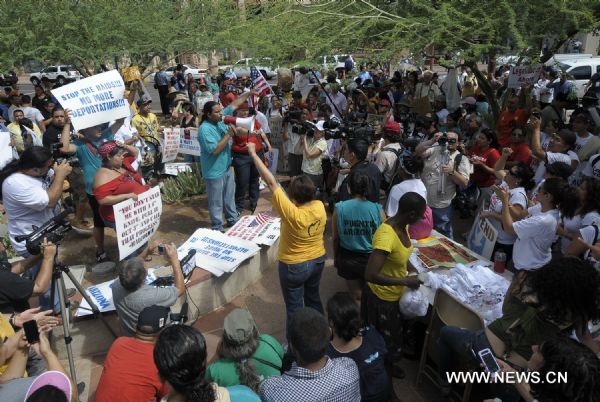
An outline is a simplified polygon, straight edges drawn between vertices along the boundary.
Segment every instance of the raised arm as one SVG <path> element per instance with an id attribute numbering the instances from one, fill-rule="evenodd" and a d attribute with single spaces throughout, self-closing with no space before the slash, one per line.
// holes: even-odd
<path id="1" fill-rule="evenodd" d="M 506 147 L 502 149 L 502 152 L 500 157 L 497 161 L 494 167 L 494 173 L 497 178 L 501 180 L 503 180 L 506 175 L 505 167 L 507 159 L 512 153 L 513 152 L 511 148 Z"/>
<path id="2" fill-rule="evenodd" d="M 279 185 L 276 179 L 271 172 L 265 165 L 256 153 L 256 144 L 249 142 L 247 144 L 248 152 L 252 159 L 260 175 L 267 185 L 272 193 Z"/>
<path id="3" fill-rule="evenodd" d="M 253 89 L 253 90 L 244 93 L 239 96 L 229 105 L 232 107 L 233 111 L 237 110 L 237 108 L 245 102 L 246 102 L 250 95 L 257 95 L 260 93 L 259 92 Z"/>
<path id="4" fill-rule="evenodd" d="M 501 219 L 503 230 L 509 234 L 515 235 L 516 234 L 513 227 L 513 219 L 510 212 L 509 201 L 509 195 L 508 191 L 498 186 L 494 186 L 494 190 L 496 194 L 502 201 L 503 205 L 501 215 Z"/>
<path id="5" fill-rule="evenodd" d="M 424 152 L 438 142 L 439 138 L 443 137 L 442 136 L 442 133 L 437 133 L 430 139 L 422 142 L 418 144 L 415 148 L 415 154 L 421 156 L 422 156 Z"/>
<path id="6" fill-rule="evenodd" d="M 534 156 L 539 159 L 545 161 L 547 156 L 546 151 L 542 148 L 541 143 L 541 118 L 533 114 L 530 119 L 531 123 L 532 130 L 531 147 L 531 151 Z"/>
<path id="7" fill-rule="evenodd" d="M 62 147 L 60 149 L 61 154 L 71 154 L 76 152 L 76 146 L 70 142 L 71 121 L 71 117 L 72 113 L 70 109 L 65 109 L 65 124 L 62 131 L 61 138 Z"/>

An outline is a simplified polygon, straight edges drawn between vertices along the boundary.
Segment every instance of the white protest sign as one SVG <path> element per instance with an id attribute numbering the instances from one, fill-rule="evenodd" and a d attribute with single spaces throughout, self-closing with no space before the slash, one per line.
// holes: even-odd
<path id="1" fill-rule="evenodd" d="M 129 199 L 113 206 L 116 228 L 120 260 L 122 260 L 134 252 L 141 246 L 150 239 L 157 229 L 160 223 L 160 218 L 162 211 L 162 203 L 159 186 L 150 189 L 143 193 L 138 195 L 137 201 Z"/>
<path id="2" fill-rule="evenodd" d="M 114 311 L 115 309 L 112 293 L 112 288 L 114 280 L 110 280 L 99 284 L 91 286 L 86 289 L 86 292 L 96 306 L 101 312 Z M 82 299 L 81 303 L 75 315 L 79 317 L 93 314 L 90 304 L 84 299 Z M 147 270 L 147 276 L 145 280 L 145 284 L 149 284 L 157 278 L 154 273 L 155 269 L 152 268 Z"/>
<path id="3" fill-rule="evenodd" d="M 0 169 L 4 168 L 8 163 L 12 161 L 13 157 L 13 148 L 10 146 L 11 134 L 8 130 L 4 131 L 3 128 L 0 128 Z"/>
<path id="4" fill-rule="evenodd" d="M 191 155 L 196 156 L 200 156 L 200 145 L 197 139 L 197 133 L 198 129 L 190 127 L 191 128 L 180 128 L 180 136 L 179 153 Z"/>
<path id="5" fill-rule="evenodd" d="M 165 163 L 164 166 L 164 174 L 166 174 L 176 176 L 180 173 L 183 172 L 191 172 L 192 170 L 192 163 L 181 162 L 179 163 Z"/>
<path id="6" fill-rule="evenodd" d="M 482 218 L 478 215 L 475 220 L 468 236 L 467 243 L 468 248 L 475 253 L 480 255 L 489 260 L 491 259 L 494 246 L 495 245 L 498 233 L 496 229 L 486 218 Z"/>
<path id="7" fill-rule="evenodd" d="M 65 109 L 71 109 L 72 113 L 71 121 L 76 131 L 124 117 L 130 116 L 130 107 L 124 96 L 125 87 L 122 79 L 117 70 L 112 70 L 107 72 L 95 75 L 52 90 L 52 94 L 57 98 L 61 106 Z"/>
<path id="8" fill-rule="evenodd" d="M 543 67 L 540 65 L 536 65 L 532 66 L 510 66 L 510 73 L 508 81 L 508 88 L 514 88 L 516 89 L 526 84 L 535 84 L 538 80 Z"/>
<path id="9" fill-rule="evenodd" d="M 164 136 L 163 146 L 162 153 L 162 163 L 170 162 L 174 161 L 177 157 L 179 151 L 180 145 L 180 128 L 165 128 L 163 132 Z"/>
<path id="10" fill-rule="evenodd" d="M 242 216 L 235 225 L 225 233 L 229 236 L 234 237 L 249 241 L 261 245 L 265 245 L 269 246 L 273 245 L 280 235 L 280 218 L 272 217 L 266 214 L 260 214 L 256 216 L 251 215 Z"/>
<path id="11" fill-rule="evenodd" d="M 218 231 L 207 229 L 198 229 L 194 233 L 185 243 L 178 248 L 178 256 L 181 260 L 191 249 L 196 249 L 196 266 L 206 270 L 218 277 L 227 272 L 232 272 L 245 260 L 251 257 L 260 251 L 260 247 L 251 242 L 237 238 L 230 237 Z"/>

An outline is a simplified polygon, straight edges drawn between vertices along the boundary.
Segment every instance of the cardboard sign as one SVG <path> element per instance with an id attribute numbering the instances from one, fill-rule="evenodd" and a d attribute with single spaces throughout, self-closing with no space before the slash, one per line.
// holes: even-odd
<path id="1" fill-rule="evenodd" d="M 197 133 L 198 129 L 190 127 L 191 128 L 180 128 L 180 136 L 179 153 L 196 156 L 200 156 L 200 145 L 197 139 Z"/>
<path id="2" fill-rule="evenodd" d="M 141 74 L 138 66 L 131 66 L 123 69 L 122 71 L 124 79 L 127 82 L 139 79 L 141 78 Z"/>
<path id="3" fill-rule="evenodd" d="M 72 125 L 77 131 L 124 117 L 128 117 L 130 113 L 130 108 L 127 100 L 123 98 L 125 87 L 123 81 L 117 70 L 113 70 L 95 75 L 52 90 L 52 94 L 56 97 L 63 108 L 72 110 Z"/>
<path id="4" fill-rule="evenodd" d="M 486 218 L 482 218 L 478 215 L 475 220 L 467 239 L 467 245 L 469 249 L 489 260 L 491 259 L 493 250 L 498 234 L 496 229 Z"/>
<path id="5" fill-rule="evenodd" d="M 231 228 L 226 233 L 226 235 L 253 242 L 257 244 L 270 246 L 274 244 L 280 235 L 280 218 L 276 218 L 264 213 L 261 213 L 256 216 L 250 215 L 240 217 L 239 221 Z"/>
<path id="6" fill-rule="evenodd" d="M 181 260 L 192 248 L 197 250 L 195 258 L 196 262 L 196 266 L 206 270 L 218 277 L 227 272 L 232 272 L 245 260 L 251 257 L 260 251 L 260 247 L 249 241 L 230 237 L 225 234 L 218 231 L 207 229 L 198 229 L 194 233 L 183 245 L 178 248 L 178 256 Z"/>
<path id="7" fill-rule="evenodd" d="M 526 84 L 530 84 L 531 85 L 535 84 L 538 80 L 543 67 L 540 65 L 535 65 L 533 66 L 511 66 L 508 81 L 508 88 L 512 88 L 517 89 Z"/>
<path id="8" fill-rule="evenodd" d="M 117 204 L 112 207 L 114 211 L 120 260 L 122 260 L 134 252 L 152 237 L 156 231 L 160 223 L 160 218 L 162 211 L 162 203 L 159 186 L 150 189 L 143 193 L 138 195 L 138 201 L 130 199 Z"/>
<path id="9" fill-rule="evenodd" d="M 172 175 L 177 177 L 179 173 L 184 172 L 191 172 L 192 170 L 192 164 L 190 163 L 180 162 L 182 163 L 166 163 L 164 166 L 164 174 Z"/>
<path id="10" fill-rule="evenodd" d="M 179 151 L 180 145 L 180 128 L 165 128 L 163 132 L 164 136 L 162 155 L 162 163 L 171 162 L 175 160 Z"/>

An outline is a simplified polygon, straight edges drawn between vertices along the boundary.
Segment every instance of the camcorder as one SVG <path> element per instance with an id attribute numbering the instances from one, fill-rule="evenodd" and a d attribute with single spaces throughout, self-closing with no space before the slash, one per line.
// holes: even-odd
<path id="1" fill-rule="evenodd" d="M 363 139 L 370 143 L 374 141 L 375 128 L 369 123 L 355 123 L 345 120 L 341 122 L 333 120 L 329 120 L 324 123 L 325 135 L 325 140 L 334 139 L 344 139 L 347 141 L 358 139 Z"/>
<path id="2" fill-rule="evenodd" d="M 59 151 L 63 147 L 63 143 L 54 143 L 50 145 L 50 149 L 52 154 L 53 159 L 59 164 L 63 163 L 65 160 L 72 167 L 79 167 L 80 165 L 78 158 L 76 156 L 66 157 Z"/>
<path id="3" fill-rule="evenodd" d="M 26 241 L 26 248 L 29 253 L 33 255 L 39 255 L 41 252 L 41 244 L 44 238 L 57 245 L 64 237 L 66 233 L 72 229 L 71 225 L 66 219 L 69 214 L 73 212 L 73 208 L 68 208 L 49 220 L 39 227 L 33 226 L 34 231 L 26 235 L 15 236 L 15 241 L 20 242 Z"/>

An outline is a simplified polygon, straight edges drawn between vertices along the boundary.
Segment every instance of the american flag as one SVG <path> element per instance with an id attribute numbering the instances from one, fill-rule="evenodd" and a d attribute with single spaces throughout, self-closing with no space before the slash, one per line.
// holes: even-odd
<path id="1" fill-rule="evenodd" d="M 263 213 L 259 213 L 256 217 L 256 221 L 260 224 L 265 224 L 274 218 L 269 214 L 264 212 Z"/>
<path id="2" fill-rule="evenodd" d="M 257 66 L 252 66 L 250 72 L 250 77 L 252 81 L 253 88 L 259 92 L 259 97 L 269 95 L 272 91 L 270 85 L 260 72 L 256 67 Z M 254 95 L 249 99 L 249 103 L 251 107 L 256 107 L 258 100 Z"/>

